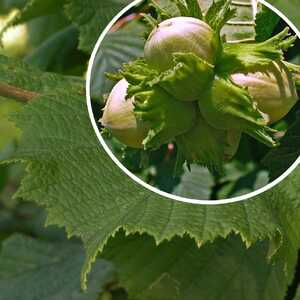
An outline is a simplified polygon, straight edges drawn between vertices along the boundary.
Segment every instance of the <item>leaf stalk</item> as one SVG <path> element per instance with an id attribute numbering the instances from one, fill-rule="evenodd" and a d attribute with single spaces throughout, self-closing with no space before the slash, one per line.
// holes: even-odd
<path id="1" fill-rule="evenodd" d="M 0 96 L 7 98 L 10 98 L 16 100 L 20 102 L 27 102 L 39 96 L 39 94 L 38 93 L 26 90 L 10 85 L 4 83 L 0 83 Z"/>

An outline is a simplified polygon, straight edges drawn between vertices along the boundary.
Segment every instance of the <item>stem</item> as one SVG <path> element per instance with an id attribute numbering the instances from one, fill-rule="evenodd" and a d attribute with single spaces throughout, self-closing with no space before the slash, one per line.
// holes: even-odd
<path id="1" fill-rule="evenodd" d="M 294 74 L 294 78 L 297 89 L 300 89 L 300 74 Z"/>
<path id="2" fill-rule="evenodd" d="M 0 96 L 13 99 L 22 102 L 27 102 L 38 96 L 39 96 L 39 94 L 34 92 L 25 90 L 14 86 L 2 83 L 0 83 Z"/>

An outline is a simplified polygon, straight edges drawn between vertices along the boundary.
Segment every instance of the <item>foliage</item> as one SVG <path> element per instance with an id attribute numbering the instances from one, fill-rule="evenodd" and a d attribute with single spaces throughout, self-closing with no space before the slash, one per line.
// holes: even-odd
<path id="1" fill-rule="evenodd" d="M 108 238 L 122 226 L 128 233 L 147 232 L 155 237 L 157 242 L 179 235 L 190 234 L 199 245 L 221 236 L 225 237 L 231 232 L 239 232 L 245 242 L 249 245 L 258 240 L 267 238 L 278 239 L 277 234 L 281 233 L 280 239 L 284 239 L 289 230 L 282 219 L 294 212 L 297 217 L 299 203 L 297 185 L 299 171 L 295 172 L 283 184 L 254 200 L 226 206 L 210 207 L 189 205 L 164 199 L 136 185 L 120 171 L 99 147 L 95 137 L 85 110 L 84 97 L 79 95 L 81 87 L 77 84 L 72 84 L 53 74 L 44 74 L 21 63 L 2 58 L 1 74 L 6 74 L 6 78 L 2 76 L 1 80 L 7 83 L 17 85 L 21 83 L 23 88 L 31 89 L 41 94 L 13 118 L 23 130 L 23 138 L 17 152 L 10 157 L 11 161 L 19 160 L 28 162 L 27 173 L 17 196 L 35 201 L 48 209 L 48 224 L 58 224 L 66 226 L 69 236 L 77 235 L 83 239 L 87 253 L 87 257 L 83 273 L 83 280 L 95 257 L 105 244 Z M 3 70 L 14 68 L 14 73 L 18 72 L 18 78 Z"/>
<path id="2" fill-rule="evenodd" d="M 100 259 L 95 265 L 91 279 L 91 283 L 89 291 L 85 294 L 81 293 L 79 286 L 79 275 L 80 269 L 84 256 L 80 245 L 69 243 L 52 243 L 36 240 L 20 235 L 14 235 L 3 242 L 0 258 L 0 263 L 1 267 L 0 274 L 0 286 L 1 290 L 0 299 L 2 300 L 12 299 L 16 300 L 21 299 L 27 300 L 38 299 L 69 299 L 88 300 L 93 299 L 97 300 L 99 294 L 103 292 L 103 286 L 115 281 L 115 273 L 111 264 Z"/>
<path id="3" fill-rule="evenodd" d="M 299 148 L 300 144 L 299 136 L 300 122 L 298 116 L 297 119 L 293 125 L 289 129 L 286 135 L 283 139 L 279 148 L 273 150 L 264 158 L 264 162 L 268 167 L 271 172 L 272 179 L 276 179 L 279 176 L 286 170 L 286 166 L 289 165 L 289 166 L 293 164 L 299 156 L 300 154 Z"/>
<path id="4" fill-rule="evenodd" d="M 55 29 L 25 54 L 26 64 L 19 59 L 0 56 L 0 83 L 33 92 L 37 95 L 18 112 L 9 117 L 23 133 L 15 151 L 1 151 L 1 158 L 4 164 L 0 172 L 0 190 L 8 181 L 12 162 L 22 162 L 26 169 L 26 173 L 10 207 L 0 196 L 0 297 L 6 300 L 29 299 L 97 299 L 99 293 L 117 278 L 117 288 L 123 287 L 129 292 L 129 299 L 153 300 L 218 299 L 283 299 L 288 286 L 293 278 L 300 242 L 299 229 L 300 211 L 299 184 L 300 172 L 299 168 L 275 188 L 248 201 L 224 206 L 201 206 L 171 201 L 146 190 L 127 177 L 110 159 L 99 145 L 87 114 L 83 79 L 73 76 L 84 73 L 88 58 L 84 52 L 90 53 L 100 32 L 115 13 L 130 1 L 86 1 L 68 0 L 64 6 L 65 10 L 61 27 Z M 86 255 L 84 261 L 82 249 L 78 242 L 62 240 L 58 241 L 41 230 L 41 225 L 22 226 L 19 215 L 20 199 L 30 201 L 44 208 L 47 213 L 47 225 L 55 225 L 66 229 L 68 237 L 79 237 L 83 242 Z M 133 29 L 125 26 L 122 30 L 123 36 L 113 32 L 105 42 L 106 52 L 112 54 L 110 59 L 99 58 L 100 72 L 113 71 L 120 67 L 121 61 L 114 53 L 114 49 L 126 45 L 122 62 L 130 59 L 141 51 L 137 36 L 130 40 L 125 35 Z M 292 120 L 288 124 L 294 124 L 278 153 L 269 154 L 272 159 L 268 164 L 274 176 L 286 168 L 299 152 L 297 143 L 299 122 Z M 201 184 L 203 195 L 209 198 L 216 193 L 215 186 L 225 187 L 241 179 L 256 171 L 256 166 L 250 166 L 246 170 L 239 168 L 238 161 L 228 167 L 235 168 L 234 177 L 229 178 L 228 174 L 220 178 L 211 177 L 209 181 Z M 23 19 L 27 23 L 46 18 L 45 13 L 37 0 L 28 3 Z M 186 173 L 177 189 L 179 195 L 186 188 L 191 194 L 198 186 L 204 170 L 200 168 L 193 179 Z M 94 83 L 95 99 L 109 88 L 108 83 L 98 80 Z M 242 139 L 242 150 L 245 158 L 249 153 L 248 140 Z M 81 282 L 88 294 L 79 293 L 79 273 L 82 265 Z M 13 133 L 7 142 L 14 143 L 16 131 L 11 127 Z M 70 52 L 74 58 L 67 65 L 62 62 L 70 57 Z M 285 165 L 277 164 L 282 156 L 290 158 L 281 160 Z M 35 59 L 28 59 L 33 53 L 37 55 Z M 21 231 L 24 235 L 10 235 Z M 60 59 L 55 56 L 58 52 L 62 53 Z M 6 109 L 0 102 L 1 111 Z M 44 71 L 54 71 L 60 75 Z M 34 239 L 24 236 L 33 235 Z M 5 99 L 4 104 L 12 99 Z"/>
<path id="5" fill-rule="evenodd" d="M 80 41 L 79 48 L 90 53 L 92 50 L 95 44 L 100 32 L 102 32 L 108 23 L 121 9 L 128 5 L 132 1 L 128 0 L 104 0 L 100 3 L 96 0 L 91 0 L 86 3 L 85 1 L 77 0 L 73 0 L 68 3 L 66 7 L 66 11 L 69 16 L 73 21 L 80 29 Z"/>
<path id="6" fill-rule="evenodd" d="M 116 72 L 120 68 L 122 64 L 128 62 L 134 58 L 142 55 L 143 43 L 142 36 L 146 26 L 138 22 L 131 22 L 123 28 L 115 32 L 109 33 L 104 40 L 101 47 L 101 51 L 98 52 L 94 63 L 91 81 L 91 94 L 93 98 L 101 101 L 101 98 L 104 93 L 108 93 L 112 87 L 112 82 L 105 77 L 98 75 L 107 72 Z"/>
<path id="7" fill-rule="evenodd" d="M 218 239 L 212 244 L 207 244 L 199 250 L 189 237 L 175 238 L 170 242 L 164 242 L 157 247 L 152 239 L 144 235 L 142 236 L 134 235 L 126 238 L 122 233 L 116 236 L 104 250 L 103 255 L 107 259 L 112 260 L 120 271 L 120 281 L 127 287 L 132 299 L 169 299 L 189 299 L 193 300 L 200 299 L 268 299 L 283 299 L 287 279 L 282 271 L 282 262 L 272 265 L 265 260 L 268 250 L 268 244 L 264 242 L 259 242 L 247 249 L 238 237 L 231 235 L 226 241 Z M 135 256 L 130 255 L 134 249 L 139 249 Z"/>
<path id="8" fill-rule="evenodd" d="M 190 198 L 200 198 L 204 200 L 211 198 L 211 191 L 214 185 L 214 178 L 210 173 L 207 168 L 201 167 L 197 165 L 192 165 L 191 168 L 192 172 L 186 168 L 185 170 L 180 183 L 173 192 L 176 195 L 182 196 Z"/>
<path id="9" fill-rule="evenodd" d="M 256 40 L 260 42 L 264 41 L 265 40 L 270 37 L 278 24 L 280 20 L 280 17 L 272 11 L 267 8 L 264 5 L 261 10 L 258 14 L 256 18 Z"/>
<path id="10" fill-rule="evenodd" d="M 290 21 L 299 28 L 300 22 L 297 11 L 296 12 L 295 8 L 297 5 L 297 0 L 291 0 L 283 2 L 284 1 L 276 0 L 269 0 L 271 1 L 267 1 L 279 10 L 286 16 L 287 16 Z"/>

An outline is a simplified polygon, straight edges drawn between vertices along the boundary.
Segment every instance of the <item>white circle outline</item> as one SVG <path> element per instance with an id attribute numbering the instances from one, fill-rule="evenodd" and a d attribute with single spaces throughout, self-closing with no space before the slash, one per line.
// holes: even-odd
<path id="1" fill-rule="evenodd" d="M 192 204 L 213 205 L 227 204 L 250 199 L 263 193 L 275 186 L 285 179 L 288 175 L 294 171 L 300 162 L 300 155 L 288 170 L 286 170 L 283 174 L 273 181 L 265 186 L 253 192 L 241 196 L 218 200 L 200 200 L 187 198 L 167 193 L 160 190 L 146 183 L 127 169 L 116 157 L 106 144 L 99 131 L 95 120 L 92 108 L 90 90 L 92 70 L 97 53 L 106 35 L 117 21 L 129 10 L 143 1 L 144 0 L 135 0 L 123 9 L 114 17 L 101 34 L 94 48 L 89 61 L 86 82 L 86 97 L 88 112 L 94 130 L 99 141 L 106 152 L 113 161 L 126 175 L 145 188 L 151 191 L 169 199 Z M 300 32 L 292 22 L 282 13 L 280 11 L 264 0 L 252 0 L 254 4 L 256 1 L 264 5 L 277 14 L 280 18 L 284 20 L 300 39 Z"/>

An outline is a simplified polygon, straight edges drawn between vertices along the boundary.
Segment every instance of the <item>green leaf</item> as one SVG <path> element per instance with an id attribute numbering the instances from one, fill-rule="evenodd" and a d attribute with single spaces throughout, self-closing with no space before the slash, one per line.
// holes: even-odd
<path id="1" fill-rule="evenodd" d="M 236 181 L 230 182 L 224 185 L 218 192 L 218 198 L 222 199 L 235 197 L 237 196 L 244 195 L 255 190 L 257 190 L 263 187 L 269 183 L 269 179 L 268 172 L 264 170 L 262 171 L 258 171 L 254 169 L 254 170 L 246 172 L 245 171 L 246 174 L 238 178 Z"/>
<path id="2" fill-rule="evenodd" d="M 159 23 L 167 19 L 168 19 L 172 18 L 172 14 L 171 14 L 158 2 L 154 0 L 150 0 L 149 2 L 149 6 L 153 8 L 154 8 L 155 11 L 157 15 L 157 17 L 156 19 L 149 15 L 145 15 L 146 21 L 148 20 L 149 25 L 151 25 L 152 29 Z M 180 0 L 179 1 L 180 3 Z M 185 9 L 185 6 L 184 7 Z"/>
<path id="3" fill-rule="evenodd" d="M 41 16 L 47 15 L 59 12 L 63 6 L 66 1 L 67 0 L 27 0 L 27 4 L 26 5 L 22 10 L 19 17 L 15 20 L 14 25 L 27 22 L 30 20 L 37 18 Z"/>
<path id="4" fill-rule="evenodd" d="M 28 63 L 35 66 L 40 68 L 42 70 L 54 70 L 62 72 L 64 70 L 66 59 L 72 52 L 76 48 L 78 40 L 78 32 L 76 28 L 72 25 L 70 25 L 57 32 L 52 35 L 47 39 L 36 49 L 23 60 Z"/>
<path id="5" fill-rule="evenodd" d="M 182 203 L 164 198 L 140 186 L 124 174 L 109 158 L 98 142 L 87 114 L 85 98 L 82 94 L 82 85 L 65 77 L 41 72 L 23 63 L 0 56 L 0 82 L 13 85 L 37 92 L 41 95 L 23 108 L 22 112 L 14 116 L 15 123 L 24 131 L 19 150 L 14 156 L 8 157 L 10 161 L 23 161 L 26 165 L 27 173 L 16 196 L 33 201 L 46 208 L 48 213 L 47 225 L 53 224 L 65 227 L 69 237 L 78 236 L 83 240 L 86 251 L 86 258 L 82 272 L 82 285 L 86 288 L 86 278 L 96 257 L 113 233 L 122 228 L 128 233 L 146 232 L 155 238 L 157 243 L 170 238 L 187 234 L 193 238 L 199 246 L 220 237 L 225 237 L 235 231 L 249 246 L 258 240 L 269 239 L 274 240 L 274 251 L 285 244 L 280 243 L 291 234 L 297 234 L 286 222 L 284 218 L 293 221 L 300 220 L 299 212 L 296 208 L 300 205 L 299 189 L 300 168 L 275 188 L 252 200 L 225 206 L 205 206 Z"/>
<path id="6" fill-rule="evenodd" d="M 26 3 L 27 0 L 1 0 L 0 3 L 0 8 L 1 14 L 5 14 L 9 13 L 12 9 L 18 8 L 19 9 L 23 8 Z"/>
<path id="7" fill-rule="evenodd" d="M 50 243 L 36 240 L 20 235 L 14 235 L 3 242 L 0 257 L 0 290 L 1 288 L 0 300 L 6 300 L 10 299 L 17 300 L 31 300 L 35 299 L 54 300 L 62 299 L 91 300 L 97 300 L 100 293 L 102 293 L 104 286 L 115 281 L 115 272 L 111 264 L 103 260 L 99 260 L 95 263 L 95 267 L 91 275 L 90 288 L 88 292 L 84 293 L 80 290 L 79 279 L 80 269 L 84 259 L 82 248 L 76 244 L 68 243 Z"/>
<path id="8" fill-rule="evenodd" d="M 213 177 L 207 168 L 201 167 L 197 165 L 191 165 L 191 170 L 186 169 L 181 179 L 181 182 L 174 190 L 173 194 L 188 198 L 194 198 L 206 200 L 210 199 L 215 182 Z"/>
<path id="9" fill-rule="evenodd" d="M 0 168 L 0 199 L 1 201 L 1 196 L 4 189 L 7 183 L 8 179 L 8 167 L 6 166 L 1 165 Z M 1 225 L 0 227 L 1 229 Z"/>
<path id="10" fill-rule="evenodd" d="M 20 199 L 12 199 L 13 191 L 10 194 L 6 191 L 0 195 L 0 202 L 1 206 L 0 213 L 0 232 L 10 235 L 15 234 L 13 233 L 23 234 L 37 238 L 53 242 L 66 242 L 67 240 L 64 230 L 55 226 L 50 226 L 46 227 L 44 226 L 46 218 L 46 211 L 38 206 L 34 203 L 21 201 Z M 6 188 L 13 185 L 19 185 L 23 173 L 18 176 L 15 175 L 17 167 L 20 169 L 23 166 L 19 165 L 7 165 L 7 175 L 8 175 Z M 9 199 L 5 199 L 6 196 Z"/>
<path id="11" fill-rule="evenodd" d="M 0 151 L 4 149 L 4 148 L 7 144 L 20 136 L 20 132 L 15 126 L 13 122 L 9 121 L 9 115 L 13 112 L 17 111 L 21 109 L 21 105 L 20 104 L 10 100 L 2 98 L 0 98 L 0 130 L 1 134 L 0 139 Z"/>
<path id="12" fill-rule="evenodd" d="M 0 81 L 4 83 L 12 85 L 22 89 L 27 90 L 38 93 L 46 93 L 48 92 L 53 93 L 53 89 L 58 88 L 64 88 L 71 89 L 72 92 L 78 95 L 84 95 L 84 82 L 81 78 L 62 76 L 57 75 L 50 73 L 42 72 L 36 68 L 29 65 L 20 60 L 15 59 L 6 57 L 0 55 L 0 66 L 1 76 Z"/>
<path id="13" fill-rule="evenodd" d="M 61 5 L 55 1 L 51 2 L 52 9 L 48 10 L 47 1 L 40 6 L 39 1 L 30 1 L 27 5 L 8 26 L 23 23 L 24 32 L 22 36 L 17 38 L 10 42 L 4 37 L 3 41 L 4 46 L 3 53 L 8 56 L 16 56 L 15 52 L 26 61 L 44 70 L 60 72 L 63 72 L 71 68 L 76 68 L 75 64 L 81 59 L 77 52 L 78 36 L 77 28 L 71 25 L 69 21 L 61 10 Z M 23 44 L 22 51 L 19 50 L 19 46 L 20 40 L 24 40 Z M 8 31 L 6 37 L 9 37 L 10 31 Z M 82 67 L 82 74 L 84 71 L 84 67 Z M 58 7 L 54 6 L 55 2 Z M 43 10 L 43 5 L 46 5 Z"/>
<path id="14" fill-rule="evenodd" d="M 13 200 L 12 197 L 17 190 L 24 175 L 23 165 L 19 164 L 13 164 L 9 165 L 0 165 L 0 183 L 0 211 L 2 208 L 10 210 L 14 209 L 18 202 L 18 200 Z M 4 148 L 0 152 L 0 160 L 5 157 L 13 153 L 16 149 L 17 145 L 17 141 L 13 140 L 8 141 Z M 0 229 L 1 232 L 8 232 L 5 230 L 3 230 L 1 222 Z M 4 221 L 4 227 L 9 226 L 10 222 L 9 221 L 7 225 Z M 11 233 L 11 228 L 7 230 Z"/>
<path id="15" fill-rule="evenodd" d="M 134 21 L 117 31 L 108 34 L 98 52 L 94 64 L 91 79 L 91 94 L 94 99 L 101 99 L 102 95 L 109 92 L 111 90 L 113 83 L 102 74 L 109 72 L 112 73 L 118 71 L 121 67 L 123 63 L 126 63 L 138 57 L 143 55 L 143 48 L 144 44 L 142 36 L 146 28 L 139 22 L 134 22 Z"/>
<path id="16" fill-rule="evenodd" d="M 283 299 L 294 270 L 286 273 L 284 261 L 279 258 L 272 262 L 267 259 L 270 245 L 266 242 L 259 242 L 247 249 L 240 239 L 232 235 L 225 240 L 219 239 L 212 244 L 206 245 L 199 249 L 189 237 L 180 238 L 176 237 L 169 242 L 164 242 L 157 247 L 153 239 L 145 235 L 137 235 L 126 237 L 121 232 L 109 242 L 102 255 L 106 259 L 113 261 L 120 273 L 120 284 L 128 290 L 130 299 L 149 300 L 166 299 L 183 300 L 214 299 L 249 300 L 258 299 L 262 300 Z M 297 249 L 291 248 L 289 254 L 296 263 Z"/>
<path id="17" fill-rule="evenodd" d="M 297 120 L 291 126 L 287 131 L 285 135 L 281 140 L 281 145 L 276 149 L 271 150 L 263 160 L 264 165 L 269 169 L 272 181 L 278 177 L 286 171 L 296 160 L 300 154 L 300 117 L 298 113 Z"/>
<path id="18" fill-rule="evenodd" d="M 258 42 L 262 42 L 271 37 L 274 31 L 280 20 L 280 17 L 267 7 L 263 6 L 260 12 L 257 14 L 256 19 L 256 41 Z"/>
<path id="19" fill-rule="evenodd" d="M 287 1 L 279 0 L 269 0 L 268 2 L 273 5 L 279 10 L 283 13 L 284 13 L 287 18 L 297 27 L 299 28 L 300 26 L 300 22 L 299 15 L 298 11 L 294 8 L 298 6 L 298 0 L 291 0 Z"/>
<path id="20" fill-rule="evenodd" d="M 299 300 L 300 298 L 300 289 L 298 286 L 297 291 L 297 292 L 295 296 L 294 300 Z"/>
<path id="21" fill-rule="evenodd" d="M 80 33 L 80 41 L 79 48 L 89 53 L 91 53 L 99 36 L 104 29 L 116 14 L 123 8 L 133 1 L 129 0 L 90 0 L 87 2 L 80 0 L 70 0 L 66 7 L 66 12 L 74 23 L 79 27 Z"/>
<path id="22" fill-rule="evenodd" d="M 169 15 L 173 17 L 176 17 L 181 15 L 180 9 L 179 8 L 177 2 L 183 2 L 180 0 L 153 0 L 152 3 L 153 1 L 156 5 L 155 6 L 159 5 L 159 7 Z"/>

